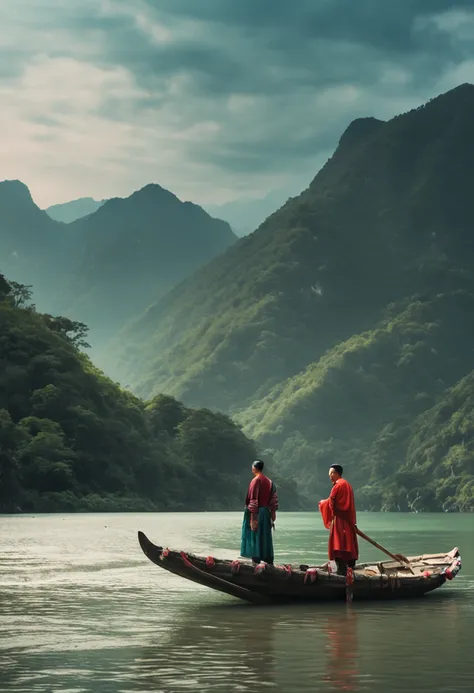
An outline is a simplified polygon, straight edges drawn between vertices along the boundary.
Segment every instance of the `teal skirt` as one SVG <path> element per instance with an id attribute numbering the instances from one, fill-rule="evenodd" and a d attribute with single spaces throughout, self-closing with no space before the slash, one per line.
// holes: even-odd
<path id="1" fill-rule="evenodd" d="M 242 528 L 241 549 L 241 556 L 267 562 L 273 564 L 274 558 L 270 511 L 268 507 L 263 507 L 258 510 L 258 526 L 257 531 L 252 531 L 250 525 L 250 512 L 246 509 L 244 515 Z"/>

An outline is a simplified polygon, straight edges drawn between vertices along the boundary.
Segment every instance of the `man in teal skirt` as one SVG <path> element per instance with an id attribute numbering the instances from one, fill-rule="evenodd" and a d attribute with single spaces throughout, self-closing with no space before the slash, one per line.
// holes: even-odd
<path id="1" fill-rule="evenodd" d="M 254 563 L 266 562 L 273 565 L 274 559 L 272 529 L 275 521 L 278 508 L 278 499 L 275 484 L 263 474 L 264 462 L 260 460 L 255 460 L 252 465 L 252 473 L 254 477 L 250 483 L 245 503 L 246 507 L 243 520 L 241 546 L 241 556 L 251 558 Z"/>

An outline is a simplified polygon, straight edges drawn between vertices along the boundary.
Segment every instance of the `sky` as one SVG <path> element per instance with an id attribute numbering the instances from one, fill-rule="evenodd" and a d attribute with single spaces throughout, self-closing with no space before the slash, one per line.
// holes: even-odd
<path id="1" fill-rule="evenodd" d="M 237 199 L 258 198 L 278 190 L 293 195 L 305 188 L 333 151 L 344 129 L 355 117 L 370 116 L 388 119 L 464 82 L 474 82 L 474 0 L 395 0 L 104 0 L 0 0 L 0 130 L 4 139 L 0 151 L 0 179 L 19 179 L 28 185 L 36 202 L 42 207 L 84 196 L 99 199 L 126 195 L 154 181 L 183 198 L 204 205 L 216 205 Z"/>

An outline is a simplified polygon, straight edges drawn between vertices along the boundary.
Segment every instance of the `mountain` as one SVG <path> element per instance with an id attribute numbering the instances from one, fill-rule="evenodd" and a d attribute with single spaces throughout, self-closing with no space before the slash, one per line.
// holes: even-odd
<path id="1" fill-rule="evenodd" d="M 85 197 L 70 201 L 65 203 L 53 205 L 47 208 L 45 211 L 51 219 L 65 223 L 70 223 L 80 218 L 90 215 L 99 209 L 106 201 L 106 200 L 97 201 L 89 197 Z"/>
<path id="2" fill-rule="evenodd" d="M 250 466 L 257 453 L 254 445 L 227 417 L 204 410 L 190 410 L 172 398 L 159 396 L 147 403 L 122 390 L 103 375 L 76 346 L 78 339 L 77 326 L 70 321 L 40 314 L 29 308 L 24 295 L 22 305 L 18 305 L 20 292 L 0 275 L 0 512 L 109 511 L 138 510 L 212 510 L 241 508 L 250 474 Z M 277 480 L 290 505 L 298 501 L 293 484 Z"/>
<path id="3" fill-rule="evenodd" d="M 19 181 L 4 180 L 0 184 L 0 261 L 2 270 L 17 281 L 34 283 L 39 304 L 45 308 L 55 296 L 58 283 L 64 281 L 68 271 L 67 259 L 71 253 L 71 237 L 64 225 L 53 220 L 35 204 L 27 187 Z M 56 284 L 50 280 L 55 276 Z"/>
<path id="4" fill-rule="evenodd" d="M 85 322 L 91 329 L 91 344 L 98 346 L 113 335 L 135 315 L 177 283 L 237 240 L 228 223 L 211 217 L 199 207 L 189 202 L 182 202 L 170 192 L 157 185 L 149 185 L 124 199 L 115 198 L 105 202 L 96 212 L 66 225 L 52 219 L 35 204 L 27 187 L 18 181 L 0 182 L 0 265 L 2 270 L 15 281 L 32 284 L 38 306 L 45 311 L 65 314 L 75 320 Z"/>
<path id="5" fill-rule="evenodd" d="M 257 229 L 263 221 L 281 207 L 288 198 L 288 195 L 281 191 L 275 191 L 262 198 L 249 199 L 243 198 L 219 205 L 212 205 L 206 206 L 206 209 L 211 215 L 228 221 L 235 233 L 240 237 L 247 235 Z"/>
<path id="6" fill-rule="evenodd" d="M 46 245 L 50 251 L 50 245 L 58 242 L 63 234 L 63 229 L 61 225 L 51 221 L 47 214 L 36 206 L 27 187 L 19 181 L 11 181 L 7 180 L 0 182 L 0 249 L 1 257 L 12 266 L 16 265 L 29 264 L 33 268 L 38 268 L 44 257 Z"/>
<path id="7" fill-rule="evenodd" d="M 57 310 L 84 322 L 90 327 L 92 340 L 97 343 L 110 337 L 136 314 L 141 312 L 153 301 L 210 259 L 224 250 L 235 241 L 236 237 L 227 223 L 209 216 L 202 208 L 189 202 L 182 202 L 175 195 L 158 185 L 150 184 L 127 198 L 115 198 L 106 202 L 93 214 L 69 224 L 67 228 L 77 240 L 77 263 L 58 303 Z"/>
<path id="8" fill-rule="evenodd" d="M 473 226 L 474 86 L 465 84 L 385 123 L 370 117 L 354 121 L 342 136 L 337 149 L 306 190 L 266 220 L 254 234 L 244 238 L 153 305 L 121 335 L 122 349 L 116 357 L 116 375 L 144 397 L 161 391 L 181 397 L 188 406 L 206 406 L 228 412 L 277 457 L 283 469 L 296 471 L 313 499 L 325 491 L 328 464 L 342 461 L 360 493 L 361 503 L 370 508 L 443 509 L 447 500 L 444 483 L 449 470 L 436 462 L 431 496 L 421 494 L 424 480 L 417 476 L 415 458 L 409 456 L 421 415 L 448 400 L 453 387 L 474 368 L 473 334 L 474 259 Z M 474 491 L 462 507 L 474 509 Z M 409 463 L 413 476 L 401 473 Z"/>
<path id="9" fill-rule="evenodd" d="M 227 221 L 238 236 L 244 236 L 256 229 L 264 220 L 286 201 L 288 195 L 281 191 L 274 191 L 261 198 L 242 198 L 219 205 L 206 205 L 205 210 L 210 216 Z M 98 201 L 90 197 L 84 197 L 64 203 L 53 205 L 44 210 L 52 219 L 65 223 L 70 223 L 96 212 L 107 200 Z"/>

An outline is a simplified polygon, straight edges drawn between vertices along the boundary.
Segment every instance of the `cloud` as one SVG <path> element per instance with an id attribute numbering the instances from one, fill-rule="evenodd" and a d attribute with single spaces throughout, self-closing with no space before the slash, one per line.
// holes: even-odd
<path id="1" fill-rule="evenodd" d="M 45 205 L 89 194 L 97 198 L 126 194 L 154 180 L 182 197 L 203 204 L 216 204 L 239 197 L 262 196 L 275 188 L 293 193 L 306 186 L 330 153 L 350 120 L 359 116 L 392 117 L 463 81 L 474 81 L 474 14 L 471 0 L 456 0 L 447 12 L 445 0 L 416 0 L 383 4 L 378 0 L 299 0 L 298 4 L 280 0 L 116 0 L 3 0 L 0 4 L 0 88 L 3 143 L 0 158 L 0 177 L 19 178 L 29 185 L 37 202 Z"/>

